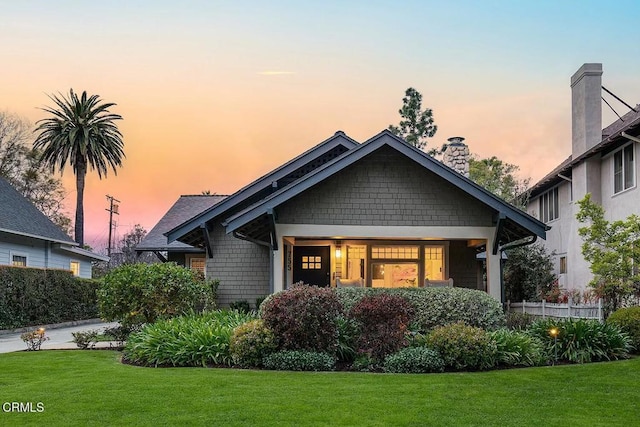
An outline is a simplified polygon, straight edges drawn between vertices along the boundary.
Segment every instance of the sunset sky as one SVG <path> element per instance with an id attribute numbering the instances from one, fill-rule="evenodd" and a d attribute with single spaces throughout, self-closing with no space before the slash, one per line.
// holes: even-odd
<path id="1" fill-rule="evenodd" d="M 107 193 L 121 201 L 117 232 L 119 238 L 138 222 L 149 230 L 181 194 L 231 193 L 340 130 L 362 142 L 399 120 L 398 110 L 406 88 L 414 87 L 423 94 L 423 107 L 432 108 L 439 130 L 429 144 L 439 147 L 451 136 L 464 136 L 472 152 L 481 157 L 495 156 L 520 166 L 522 177 L 540 178 L 570 154 L 570 76 L 585 62 L 603 62 L 603 85 L 632 105 L 640 102 L 640 45 L 638 41 L 639 1 L 316 1 L 64 1 L 4 1 L 0 15 L 0 110 L 18 114 L 33 122 L 46 116 L 39 108 L 52 104 L 46 94 L 86 90 L 118 105 L 111 110 L 125 118 L 118 124 L 124 136 L 126 158 L 123 168 L 99 182 L 96 174 L 89 174 L 85 196 L 85 236 L 87 243 L 100 252 L 106 247 L 108 230 Z M 65 172 L 66 208 L 72 218 L 76 193 L 71 170 Z M 605 126 L 616 118 L 608 109 L 604 111 Z M 613 104 L 620 114 L 628 112 L 620 103 Z"/>

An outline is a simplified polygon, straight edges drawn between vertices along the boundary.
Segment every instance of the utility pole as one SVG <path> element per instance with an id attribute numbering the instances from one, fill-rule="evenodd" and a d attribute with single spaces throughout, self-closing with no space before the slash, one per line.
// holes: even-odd
<path id="1" fill-rule="evenodd" d="M 106 210 L 110 212 L 109 219 L 109 223 L 108 246 L 108 256 L 111 257 L 112 241 L 112 232 L 114 225 L 113 219 L 113 215 L 119 215 L 119 205 L 120 201 L 109 195 L 106 195 L 107 199 L 110 203 L 110 207 Z"/>

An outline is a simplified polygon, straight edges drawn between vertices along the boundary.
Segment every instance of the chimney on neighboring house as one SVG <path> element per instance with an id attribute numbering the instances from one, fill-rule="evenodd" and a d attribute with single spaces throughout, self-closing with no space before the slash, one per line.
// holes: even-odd
<path id="1" fill-rule="evenodd" d="M 447 166 L 466 177 L 469 177 L 469 155 L 470 155 L 468 146 L 463 142 L 465 138 L 461 137 L 452 137 L 448 138 L 448 142 L 443 154 L 443 163 Z"/>
<path id="2" fill-rule="evenodd" d="M 571 78 L 572 104 L 572 155 L 574 159 L 602 141 L 602 103 L 601 99 L 602 75 L 603 71 L 601 63 L 584 63 Z"/>
<path id="3" fill-rule="evenodd" d="M 602 63 L 584 63 L 571 78 L 572 108 L 572 158 L 575 159 L 602 141 Z M 591 193 L 592 200 L 597 203 L 601 203 L 601 160 L 596 155 L 572 167 L 572 193 L 574 200 L 579 200 L 587 193 Z"/>

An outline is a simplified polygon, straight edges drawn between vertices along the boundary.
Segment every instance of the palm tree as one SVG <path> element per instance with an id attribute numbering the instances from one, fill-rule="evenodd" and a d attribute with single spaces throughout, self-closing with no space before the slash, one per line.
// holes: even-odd
<path id="1" fill-rule="evenodd" d="M 33 147 L 42 151 L 41 161 L 50 167 L 52 171 L 58 170 L 62 173 L 68 161 L 76 177 L 77 194 L 75 224 L 75 241 L 84 246 L 84 221 L 83 198 L 86 174 L 89 167 L 98 172 L 99 177 L 106 176 L 109 167 L 117 174 L 116 167 L 121 166 L 124 156 L 122 135 L 113 121 L 123 119 L 120 115 L 110 113 L 108 109 L 117 104 L 111 103 L 103 103 L 98 95 L 88 96 L 85 90 L 80 97 L 71 89 L 68 97 L 51 95 L 48 97 L 56 103 L 56 108 L 41 108 L 53 116 L 38 121 L 36 131 L 39 132 Z"/>

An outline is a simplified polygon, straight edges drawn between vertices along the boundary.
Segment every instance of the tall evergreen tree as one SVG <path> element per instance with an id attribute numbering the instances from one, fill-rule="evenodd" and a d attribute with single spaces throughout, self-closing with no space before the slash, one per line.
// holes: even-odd
<path id="1" fill-rule="evenodd" d="M 427 144 L 427 139 L 433 137 L 437 131 L 437 126 L 434 122 L 432 109 L 428 108 L 422 109 L 422 95 L 415 89 L 410 87 L 406 90 L 402 108 L 398 111 L 401 117 L 401 120 L 398 126 L 390 125 L 388 129 L 394 134 L 403 138 L 407 143 L 423 150 Z M 433 156 L 439 154 L 441 150 L 435 149 L 430 149 L 427 153 Z"/>

